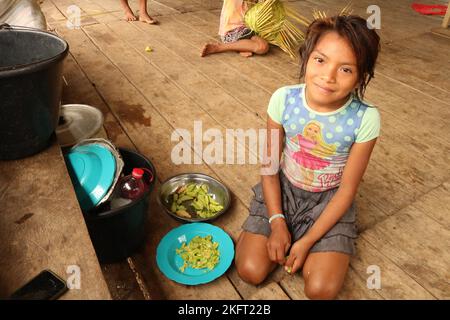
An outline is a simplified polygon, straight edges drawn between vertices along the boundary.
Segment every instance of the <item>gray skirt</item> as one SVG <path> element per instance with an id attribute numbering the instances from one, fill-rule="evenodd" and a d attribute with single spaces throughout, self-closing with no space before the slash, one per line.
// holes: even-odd
<path id="1" fill-rule="evenodd" d="M 322 192 L 309 192 L 296 187 L 280 172 L 280 180 L 282 195 L 282 200 L 283 212 L 286 217 L 286 222 L 289 230 L 292 236 L 292 243 L 301 238 L 312 226 L 319 217 L 337 190 L 336 188 Z M 345 253 L 351 255 L 355 254 L 355 245 L 353 240 L 357 238 L 356 217 L 356 212 L 355 205 L 354 202 L 341 219 L 318 241 L 311 248 L 310 252 L 327 252 L 332 251 Z M 262 184 L 259 183 L 252 188 L 255 195 L 250 206 L 250 213 L 242 227 L 245 231 L 270 237 L 271 229 L 268 220 L 268 215 L 263 195 Z"/>

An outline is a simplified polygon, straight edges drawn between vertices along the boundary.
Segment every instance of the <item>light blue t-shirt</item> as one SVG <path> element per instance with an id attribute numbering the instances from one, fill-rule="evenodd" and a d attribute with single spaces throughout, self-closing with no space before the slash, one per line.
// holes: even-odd
<path id="1" fill-rule="evenodd" d="M 341 107 L 335 111 L 323 113 L 315 111 L 308 106 L 305 96 L 305 84 L 281 87 L 272 95 L 267 112 L 271 119 L 283 126 L 285 133 L 285 142 L 281 164 L 281 168 L 288 179 L 296 186 L 308 191 L 319 192 L 331 189 L 339 186 L 344 168 L 348 158 L 351 146 L 355 143 L 361 143 L 369 141 L 379 136 L 380 128 L 380 116 L 377 109 L 352 97 Z"/>

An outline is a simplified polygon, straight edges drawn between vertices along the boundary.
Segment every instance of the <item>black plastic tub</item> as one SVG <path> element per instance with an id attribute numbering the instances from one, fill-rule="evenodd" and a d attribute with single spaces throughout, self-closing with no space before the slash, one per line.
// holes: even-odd
<path id="1" fill-rule="evenodd" d="M 63 62 L 69 52 L 69 47 L 66 41 L 53 34 L 36 29 L 16 27 L 10 27 L 6 25 L 0 25 L 0 160 L 17 159 L 32 155 L 44 149 L 50 142 L 57 125 L 59 116 L 62 85 Z"/>
<path id="2" fill-rule="evenodd" d="M 118 148 L 124 162 L 123 174 L 127 175 L 131 173 L 132 169 L 137 167 L 149 169 L 153 173 L 153 178 L 147 191 L 142 197 L 122 207 L 97 213 L 86 213 L 84 214 L 89 233 L 98 258 L 101 263 L 110 263 L 122 260 L 130 256 L 138 250 L 145 240 L 145 225 L 147 220 L 149 209 L 149 197 L 154 187 L 156 176 L 156 172 L 152 163 L 144 156 L 128 149 Z"/>

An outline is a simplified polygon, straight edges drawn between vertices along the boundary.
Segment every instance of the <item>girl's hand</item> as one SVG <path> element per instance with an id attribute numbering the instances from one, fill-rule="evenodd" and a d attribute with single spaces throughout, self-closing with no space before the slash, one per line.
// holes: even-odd
<path id="1" fill-rule="evenodd" d="M 271 261 L 284 265 L 286 252 L 288 251 L 291 244 L 291 236 L 284 219 L 275 219 L 271 225 L 271 234 L 267 243 L 267 248 L 269 257 Z"/>
<path id="2" fill-rule="evenodd" d="M 289 256 L 285 264 L 285 269 L 288 273 L 293 274 L 297 272 L 303 265 L 305 261 L 310 249 L 313 245 L 303 237 L 298 240 L 292 245 Z"/>

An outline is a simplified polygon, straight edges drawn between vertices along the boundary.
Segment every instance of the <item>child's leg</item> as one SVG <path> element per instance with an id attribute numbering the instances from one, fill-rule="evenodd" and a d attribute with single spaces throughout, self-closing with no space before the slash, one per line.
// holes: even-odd
<path id="1" fill-rule="evenodd" d="M 260 284 L 277 265 L 277 264 L 270 261 L 267 250 L 267 244 L 268 238 L 262 235 L 252 233 L 243 231 L 239 237 L 236 247 L 235 264 L 239 276 L 245 281 L 254 285 Z"/>
<path id="2" fill-rule="evenodd" d="M 244 57 L 249 57 L 253 55 L 253 53 L 251 52 L 240 52 L 240 55 Z"/>
<path id="3" fill-rule="evenodd" d="M 151 24 L 156 24 L 157 22 L 157 20 L 153 18 L 148 14 L 147 9 L 147 0 L 140 0 L 140 6 L 139 21 L 144 22 Z"/>
<path id="4" fill-rule="evenodd" d="M 135 21 L 137 20 L 130 7 L 128 3 L 128 0 L 121 0 L 121 3 L 123 8 L 125 12 L 125 20 L 130 21 Z"/>
<path id="5" fill-rule="evenodd" d="M 334 299 L 338 294 L 343 284 L 349 266 L 350 256 L 347 254 L 339 252 L 315 252 L 309 254 L 303 266 L 303 275 L 305 282 L 305 286 L 304 291 L 307 297 L 311 299 Z"/>
<path id="6" fill-rule="evenodd" d="M 203 57 L 209 54 L 224 52 L 228 51 L 245 52 L 252 52 L 258 54 L 265 54 L 269 49 L 269 44 L 263 39 L 258 36 L 254 36 L 250 39 L 244 39 L 233 42 L 223 43 L 209 43 L 204 46 L 201 55 Z"/>

